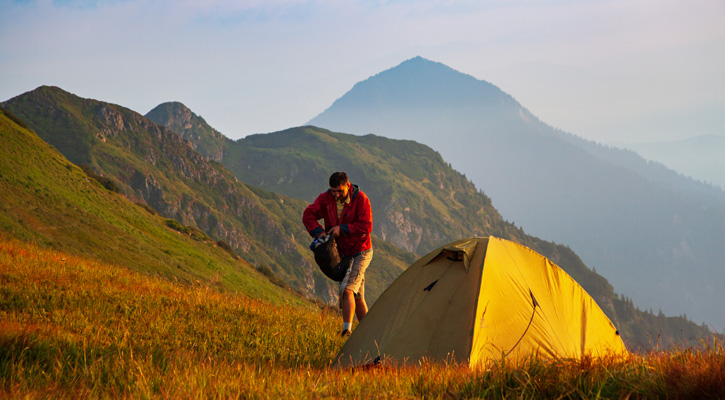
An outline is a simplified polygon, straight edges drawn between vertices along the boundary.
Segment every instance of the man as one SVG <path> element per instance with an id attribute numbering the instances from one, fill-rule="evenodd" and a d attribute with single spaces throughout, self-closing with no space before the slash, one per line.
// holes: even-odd
<path id="1" fill-rule="evenodd" d="M 353 314 L 357 316 L 359 321 L 366 315 L 368 308 L 364 298 L 365 271 L 370 263 L 373 254 L 371 237 L 372 227 L 372 213 L 369 199 L 357 186 L 350 183 L 345 172 L 335 172 L 329 179 L 330 189 L 319 195 L 313 203 L 306 208 L 303 214 L 303 222 L 309 234 L 313 237 L 333 235 L 337 242 L 340 255 L 353 257 L 353 262 L 346 275 L 340 284 L 340 301 L 342 310 L 343 324 L 341 336 L 348 336 L 351 332 Z M 324 230 L 319 223 L 320 219 L 324 220 Z"/>

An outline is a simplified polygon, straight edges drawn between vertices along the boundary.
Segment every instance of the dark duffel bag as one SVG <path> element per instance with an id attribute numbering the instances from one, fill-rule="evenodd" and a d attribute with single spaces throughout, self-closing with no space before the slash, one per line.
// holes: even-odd
<path id="1" fill-rule="evenodd" d="M 322 273 L 329 278 L 337 282 L 341 282 L 344 278 L 353 261 L 353 257 L 341 257 L 338 252 L 337 245 L 332 235 L 326 235 L 328 236 L 315 238 L 310 247 L 314 253 L 315 260 Z"/>

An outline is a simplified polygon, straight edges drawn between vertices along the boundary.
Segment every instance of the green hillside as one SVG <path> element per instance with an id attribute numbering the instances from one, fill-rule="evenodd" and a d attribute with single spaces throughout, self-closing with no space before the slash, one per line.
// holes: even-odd
<path id="1" fill-rule="evenodd" d="M 589 269 L 567 248 L 551 244 L 525 234 L 522 229 L 503 219 L 487 196 L 475 188 L 473 184 L 444 161 L 439 154 L 428 147 L 411 141 L 394 140 L 372 135 L 362 137 L 329 131 L 313 127 L 303 127 L 262 135 L 253 135 L 239 140 L 225 151 L 225 164 L 240 180 L 277 192 L 311 201 L 324 188 L 329 171 L 344 170 L 370 197 L 374 215 L 374 233 L 398 246 L 422 255 L 445 243 L 465 237 L 490 235 L 513 240 L 533 248 L 560 264 L 592 293 L 606 299 L 614 292 L 604 279 Z"/>
<path id="2" fill-rule="evenodd" d="M 226 290 L 244 293 L 252 297 L 287 303 L 304 303 L 299 297 L 279 288 L 248 263 L 234 256 L 204 234 L 189 235 L 170 228 L 166 220 L 144 205 L 135 204 L 123 196 L 106 188 L 43 141 L 16 118 L 0 107 L 0 190 L 2 197 L 0 204 L 0 231 L 5 235 L 57 250 L 122 265 L 130 269 L 180 282 L 212 284 Z"/>
<path id="3" fill-rule="evenodd" d="M 308 247 L 311 240 L 300 220 L 306 202 L 260 189 L 238 181 L 225 167 L 198 154 L 191 143 L 173 132 L 126 108 L 94 100 L 81 98 L 54 87 L 42 87 L 5 102 L 4 106 L 27 123 L 42 138 L 69 156 L 70 161 L 85 165 L 90 174 L 97 176 L 135 202 L 144 203 L 175 225 L 192 226 L 217 241 L 226 243 L 259 270 L 277 276 L 290 286 L 307 296 L 327 302 L 336 298 L 336 286 L 318 271 Z M 380 246 L 368 281 L 371 300 L 375 299 L 413 258 L 393 246 Z"/>

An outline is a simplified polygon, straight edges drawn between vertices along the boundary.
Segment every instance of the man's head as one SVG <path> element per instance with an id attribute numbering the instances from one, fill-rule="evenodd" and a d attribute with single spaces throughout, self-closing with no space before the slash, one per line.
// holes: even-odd
<path id="1" fill-rule="evenodd" d="M 347 176 L 345 172 L 336 172 L 331 175 L 329 180 L 330 190 L 337 201 L 344 199 L 348 196 L 350 184 Z"/>

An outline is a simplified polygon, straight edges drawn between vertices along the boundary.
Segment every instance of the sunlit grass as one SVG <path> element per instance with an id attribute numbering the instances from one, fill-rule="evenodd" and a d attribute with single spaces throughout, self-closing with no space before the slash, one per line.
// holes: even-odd
<path id="1" fill-rule="evenodd" d="M 517 366 L 503 359 L 484 368 L 426 363 L 409 366 L 389 364 L 376 369 L 342 370 L 335 368 L 332 360 L 344 341 L 336 336 L 340 319 L 337 310 L 279 306 L 202 285 L 184 285 L 130 271 L 124 268 L 44 249 L 0 237 L 0 398 L 84 398 L 89 397 L 180 398 L 617 398 L 725 398 L 725 357 L 721 343 L 716 342 L 701 348 L 654 352 L 617 358 L 572 360 L 529 360 Z"/>

